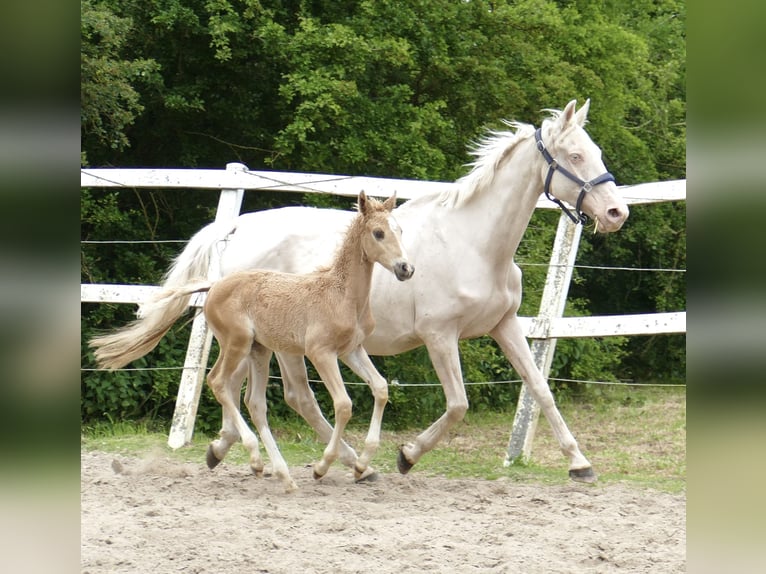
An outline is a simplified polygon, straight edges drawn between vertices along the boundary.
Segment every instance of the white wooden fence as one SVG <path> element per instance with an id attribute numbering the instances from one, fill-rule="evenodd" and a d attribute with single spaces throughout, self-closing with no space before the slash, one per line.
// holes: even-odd
<path id="1" fill-rule="evenodd" d="M 175 188 L 220 190 L 216 220 L 234 219 L 240 212 L 244 190 L 261 190 L 322 193 L 354 197 L 363 189 L 370 195 L 388 197 L 395 191 L 401 200 L 451 188 L 453 183 L 362 177 L 262 171 L 250 171 L 243 164 L 231 163 L 223 170 L 177 169 L 81 169 L 81 187 L 152 188 Z M 557 338 L 660 334 L 661 333 L 686 333 L 686 312 L 592 317 L 562 317 L 583 226 L 573 224 L 563 213 L 559 221 L 539 313 L 535 318 L 521 318 L 536 362 L 546 379 L 549 373 Z M 187 444 L 191 439 L 212 338 L 202 315 L 198 314 L 193 324 L 168 443 L 173 449 Z M 538 407 L 523 385 L 509 443 L 506 465 L 529 456 L 539 414 Z M 686 180 L 676 180 L 622 187 L 621 192 L 628 205 L 686 200 Z M 158 286 L 81 284 L 81 302 L 114 303 L 140 303 Z M 536 207 L 544 209 L 559 209 L 542 196 Z"/>

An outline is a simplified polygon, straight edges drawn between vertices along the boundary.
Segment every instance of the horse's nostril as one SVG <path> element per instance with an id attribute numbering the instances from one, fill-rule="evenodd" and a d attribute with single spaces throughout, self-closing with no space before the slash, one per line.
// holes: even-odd
<path id="1" fill-rule="evenodd" d="M 615 220 L 620 218 L 622 214 L 621 215 L 621 211 L 617 208 L 612 208 L 607 211 L 607 213 L 610 218 Z"/>

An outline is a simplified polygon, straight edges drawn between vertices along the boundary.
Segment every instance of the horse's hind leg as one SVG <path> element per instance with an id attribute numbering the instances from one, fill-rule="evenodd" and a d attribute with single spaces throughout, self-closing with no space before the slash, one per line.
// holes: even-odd
<path id="1" fill-rule="evenodd" d="M 323 415 L 312 390 L 309 385 L 304 359 L 302 355 L 287 355 L 277 353 L 277 358 L 282 376 L 285 400 L 289 406 L 299 414 L 314 430 L 323 442 L 328 443 L 333 433 L 333 427 Z M 357 452 L 342 439 L 339 445 L 339 459 L 344 465 L 353 469 L 358 459 Z"/>
<path id="2" fill-rule="evenodd" d="M 289 469 L 279 450 L 268 425 L 266 391 L 268 382 L 269 364 L 271 353 L 269 349 L 256 344 L 251 351 L 249 361 L 249 369 L 248 382 L 245 399 L 249 412 L 271 461 L 273 472 L 283 483 L 287 493 L 298 488 L 289 473 Z"/>
<path id="3" fill-rule="evenodd" d="M 591 483 L 597 480 L 590 463 L 580 450 L 576 441 L 557 408 L 552 394 L 543 376 L 535 364 L 531 351 L 515 314 L 508 314 L 489 335 L 497 341 L 517 372 L 518 372 L 548 421 L 563 454 L 569 458 L 569 477 L 576 481 Z"/>
<path id="4" fill-rule="evenodd" d="M 342 360 L 371 387 L 374 398 L 374 406 L 370 424 L 365 442 L 365 447 L 354 468 L 355 477 L 358 481 L 363 480 L 375 480 L 378 476 L 368 464 L 379 447 L 383 413 L 388 400 L 388 388 L 386 379 L 378 372 L 363 347 L 359 346 Z"/>

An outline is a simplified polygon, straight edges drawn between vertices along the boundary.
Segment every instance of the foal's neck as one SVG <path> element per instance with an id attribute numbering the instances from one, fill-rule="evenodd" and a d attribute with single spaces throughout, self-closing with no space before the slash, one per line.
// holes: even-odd
<path id="1" fill-rule="evenodd" d="M 350 225 L 332 263 L 326 272 L 334 281 L 338 289 L 344 292 L 346 298 L 364 306 L 369 299 L 369 295 L 374 262 L 367 259 L 362 249 L 361 238 L 364 228 L 364 221 L 363 216 L 357 215 Z"/>

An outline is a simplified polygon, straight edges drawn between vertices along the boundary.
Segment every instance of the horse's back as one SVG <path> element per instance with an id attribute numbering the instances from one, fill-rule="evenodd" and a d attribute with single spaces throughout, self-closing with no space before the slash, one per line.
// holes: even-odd
<path id="1" fill-rule="evenodd" d="M 353 212 L 339 210 L 294 206 L 244 214 L 238 217 L 236 228 L 221 252 L 222 275 L 245 269 L 270 269 L 299 274 L 311 272 L 319 267 L 328 265 L 354 216 Z"/>

